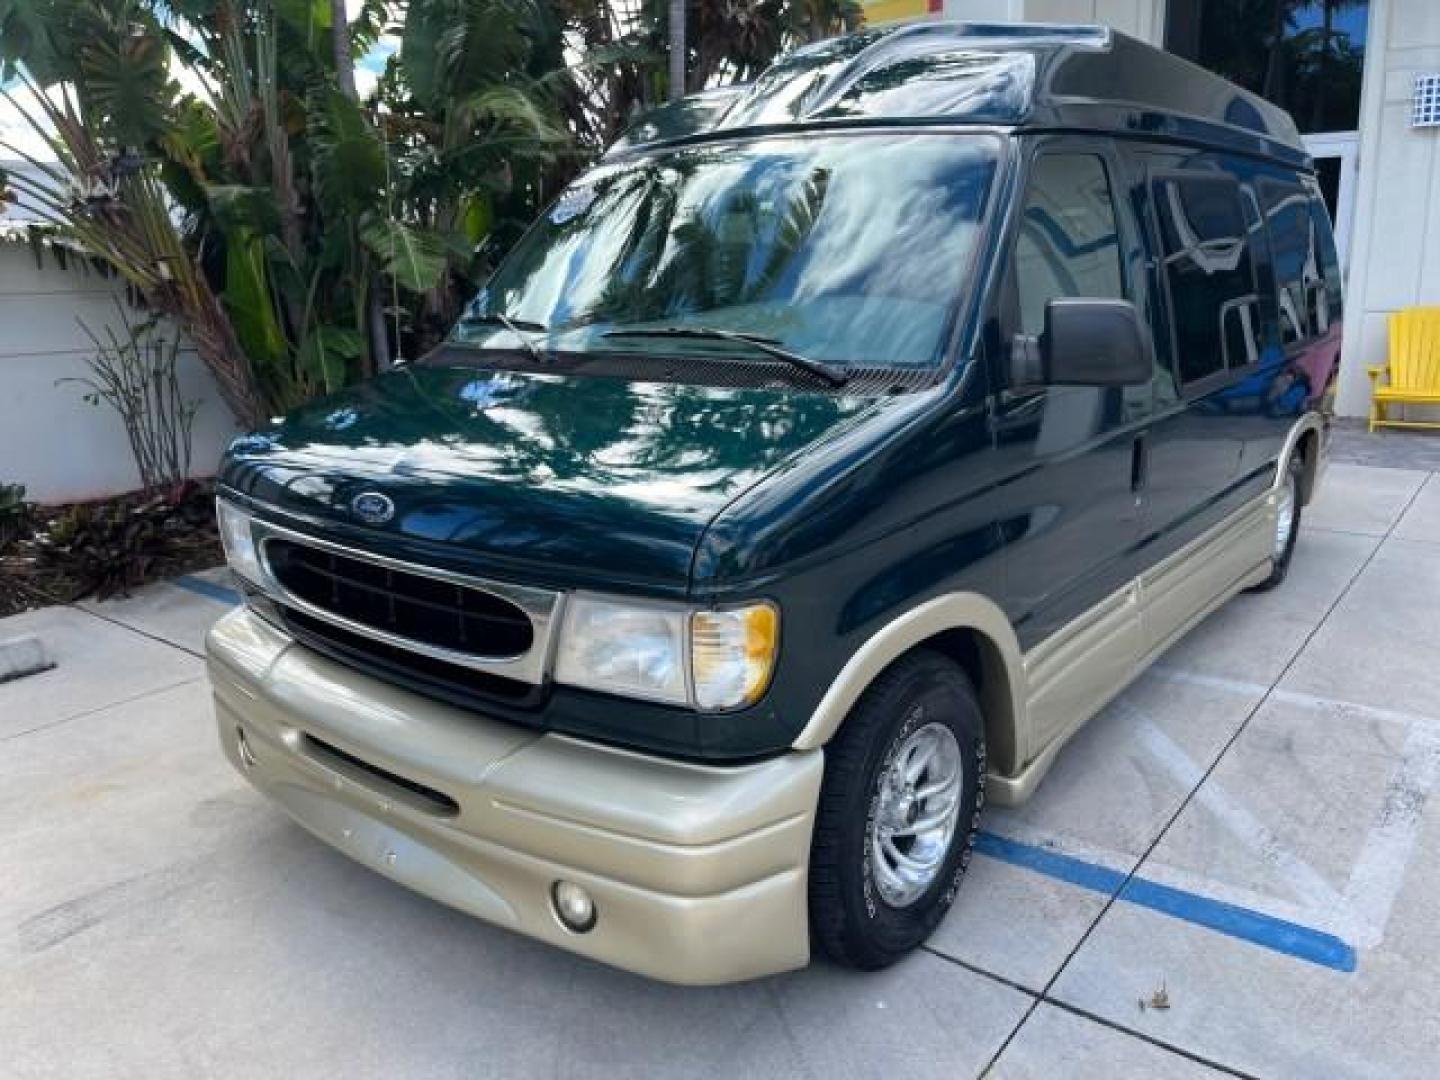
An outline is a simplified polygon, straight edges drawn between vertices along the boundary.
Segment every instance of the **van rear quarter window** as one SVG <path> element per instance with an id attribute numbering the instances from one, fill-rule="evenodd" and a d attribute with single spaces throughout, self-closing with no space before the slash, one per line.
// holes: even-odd
<path id="1" fill-rule="evenodd" d="M 1320 280 L 1310 294 L 1312 309 L 1312 324 L 1315 335 L 1327 334 L 1332 324 L 1342 319 L 1342 275 L 1328 211 L 1318 191 L 1312 191 L 1309 205 L 1311 222 L 1319 266 Z"/>
<path id="2" fill-rule="evenodd" d="M 1265 219 L 1265 226 L 1271 248 L 1278 293 L 1281 342 L 1285 345 L 1306 340 L 1312 332 L 1311 304 L 1309 298 L 1319 281 L 1320 269 L 1308 195 L 1298 183 L 1287 183 L 1265 178 L 1257 186 Z"/>
<path id="3" fill-rule="evenodd" d="M 1165 271 L 1175 323 L 1181 382 L 1190 384 L 1227 370 L 1253 364 L 1257 358 L 1258 296 L 1240 185 L 1230 176 L 1206 173 L 1159 173 L 1151 184 L 1160 227 Z"/>

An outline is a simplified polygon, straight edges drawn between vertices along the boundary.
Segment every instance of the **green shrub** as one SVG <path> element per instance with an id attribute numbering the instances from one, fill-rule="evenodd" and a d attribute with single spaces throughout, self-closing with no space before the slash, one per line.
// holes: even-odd
<path id="1" fill-rule="evenodd" d="M 31 508 L 24 498 L 27 489 L 21 484 L 0 484 L 0 551 L 3 551 L 23 535 L 29 524 L 31 516 Z"/>

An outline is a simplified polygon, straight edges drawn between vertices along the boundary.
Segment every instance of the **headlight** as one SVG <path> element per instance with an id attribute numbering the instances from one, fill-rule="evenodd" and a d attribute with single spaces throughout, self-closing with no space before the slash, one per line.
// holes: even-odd
<path id="1" fill-rule="evenodd" d="M 556 667 L 556 680 L 565 684 L 625 695 L 683 704 L 688 700 L 685 672 L 685 610 L 674 607 L 610 601 L 576 594 L 567 603 Z"/>
<path id="2" fill-rule="evenodd" d="M 555 678 L 560 683 L 605 692 L 713 710 L 738 707 L 758 700 L 768 686 L 778 646 L 778 611 L 765 603 L 716 611 L 695 611 L 681 606 L 617 600 L 577 594 L 568 600 L 559 644 Z"/>
<path id="3" fill-rule="evenodd" d="M 264 578 L 253 536 L 251 517 L 234 505 L 221 498 L 217 498 L 216 507 L 218 530 L 229 566 L 233 571 L 253 584 L 259 585 Z"/>

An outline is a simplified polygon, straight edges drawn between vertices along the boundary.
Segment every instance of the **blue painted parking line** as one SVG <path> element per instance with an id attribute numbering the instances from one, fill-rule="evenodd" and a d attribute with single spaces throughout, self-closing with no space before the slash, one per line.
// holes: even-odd
<path id="1" fill-rule="evenodd" d="M 174 585 L 218 602 L 232 605 L 239 604 L 242 599 L 241 594 L 236 590 L 196 576 L 186 575 L 173 579 Z"/>
<path id="2" fill-rule="evenodd" d="M 1114 869 L 982 831 L 976 838 L 975 849 L 982 854 L 1099 893 L 1123 900 L 1308 962 L 1342 972 L 1354 972 L 1357 960 L 1353 947 L 1332 934 L 1279 919 L 1263 913 L 1136 877 L 1132 878 Z"/>

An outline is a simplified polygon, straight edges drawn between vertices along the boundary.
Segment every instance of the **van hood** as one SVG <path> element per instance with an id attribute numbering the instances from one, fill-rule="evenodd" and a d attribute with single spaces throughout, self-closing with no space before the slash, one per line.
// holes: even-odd
<path id="1" fill-rule="evenodd" d="M 379 550 L 545 584 L 617 587 L 632 584 L 676 592 L 688 587 L 694 551 L 706 527 L 720 511 L 782 462 L 884 408 L 893 399 L 816 393 L 784 388 L 737 388 L 422 365 L 408 366 L 303 408 L 232 444 L 221 470 L 224 486 Z M 359 521 L 351 504 L 364 491 L 385 494 L 394 503 L 394 517 L 378 525 Z"/>

